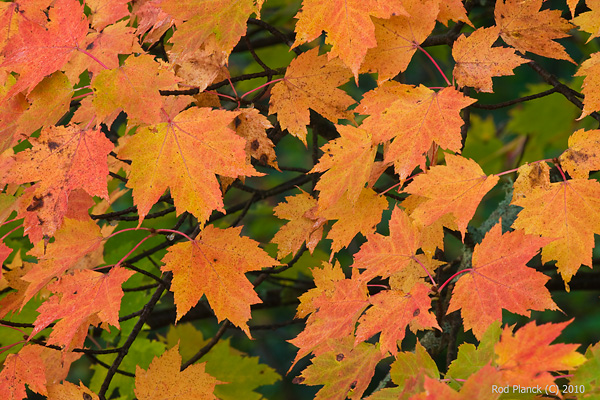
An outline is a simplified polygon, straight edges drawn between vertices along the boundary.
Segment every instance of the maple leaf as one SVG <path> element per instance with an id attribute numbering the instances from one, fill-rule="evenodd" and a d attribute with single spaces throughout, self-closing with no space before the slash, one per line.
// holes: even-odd
<path id="1" fill-rule="evenodd" d="M 419 247 L 418 236 L 418 232 L 409 218 L 400 208 L 396 207 L 392 210 L 392 215 L 389 224 L 390 236 L 384 236 L 377 233 L 372 234 L 367 237 L 367 242 L 363 245 L 358 253 L 354 256 L 355 261 L 353 267 L 367 270 L 360 275 L 360 279 L 366 282 L 377 276 L 385 278 L 407 267 L 410 263 Z"/>
<path id="2" fill-rule="evenodd" d="M 571 20 L 571 22 L 579 26 L 581 30 L 591 34 L 586 43 L 589 43 L 592 39 L 600 36 L 600 0 L 586 0 L 586 6 L 591 10 L 580 14 L 576 17 Z M 571 7 L 572 15 L 574 15 L 574 10 L 575 6 Z"/>
<path id="3" fill-rule="evenodd" d="M 183 52 L 169 51 L 168 55 L 176 75 L 183 80 L 182 84 L 193 86 L 197 86 L 199 91 L 203 91 L 210 84 L 220 75 L 225 75 L 226 80 L 229 76 L 228 71 L 225 67 L 228 57 L 217 48 L 216 40 L 213 36 L 209 36 L 200 47 L 191 51 Z"/>
<path id="4" fill-rule="evenodd" d="M 430 34 L 435 26 L 439 8 L 434 1 L 415 1 L 404 4 L 406 10 L 410 15 L 400 15 L 385 19 L 373 18 L 377 46 L 368 50 L 361 68 L 361 72 L 377 72 L 379 84 L 394 77 L 399 73 L 405 71 L 418 47 Z"/>
<path id="5" fill-rule="evenodd" d="M 303 192 L 297 195 L 286 197 L 284 202 L 277 205 L 273 210 L 275 215 L 279 218 L 289 220 L 290 222 L 281 227 L 270 242 L 278 245 L 278 258 L 280 259 L 291 253 L 295 254 L 302 246 L 302 244 L 306 242 L 308 248 L 312 253 L 321 239 L 323 234 L 323 226 L 324 222 L 323 218 L 314 217 L 311 213 L 317 206 L 317 200 L 313 198 L 310 194 Z"/>
<path id="6" fill-rule="evenodd" d="M 206 41 L 209 36 L 213 36 L 217 39 L 216 43 L 224 55 L 229 55 L 242 36 L 246 34 L 248 16 L 254 13 L 259 14 L 263 1 L 259 0 L 187 0 L 183 1 L 175 0 L 162 0 L 159 7 L 178 21 L 186 21 L 177 25 L 177 29 L 170 41 L 175 44 L 173 51 L 180 53 L 190 52 L 199 47 Z"/>
<path id="7" fill-rule="evenodd" d="M 600 148 L 600 130 L 593 130 L 587 131 L 580 129 L 572 134 L 569 138 L 569 148 L 563 152 L 559 158 L 561 166 L 572 178 L 588 179 L 590 171 L 596 171 L 600 170 L 600 154 L 598 154 L 598 148 Z"/>
<path id="8" fill-rule="evenodd" d="M 437 248 L 442 249 L 444 248 L 444 227 L 453 230 L 458 230 L 453 214 L 446 214 L 431 224 L 424 226 L 416 222 L 419 233 L 419 240 L 421 248 L 430 260 L 432 258 Z M 401 204 L 402 206 L 409 215 L 412 215 L 413 211 L 421 204 L 427 201 L 426 197 L 414 195 L 409 195 Z"/>
<path id="9" fill-rule="evenodd" d="M 294 382 L 309 385 L 325 385 L 315 396 L 315 400 L 343 400 L 348 397 L 353 400 L 360 399 L 370 382 L 374 374 L 376 365 L 383 357 L 377 346 L 367 343 L 361 343 L 354 346 L 351 338 L 343 338 L 330 343 L 330 350 L 319 355 L 312 360 L 312 364 L 305 369 L 299 377 L 294 378 Z"/>
<path id="10" fill-rule="evenodd" d="M 319 49 L 315 48 L 300 55 L 290 63 L 282 82 L 278 82 L 271 90 L 271 94 L 269 114 L 276 114 L 282 129 L 286 129 L 293 135 L 299 138 L 306 145 L 307 126 L 310 122 L 310 108 L 332 122 L 337 123 L 339 119 L 349 117 L 350 113 L 345 110 L 356 102 L 343 91 L 337 88 L 348 81 L 351 76 L 350 72 L 338 59 L 328 60 L 326 55 L 318 55 Z"/>
<path id="11" fill-rule="evenodd" d="M 90 195 L 108 198 L 106 178 L 108 174 L 107 156 L 113 148 L 112 144 L 99 129 L 91 130 L 82 130 L 75 126 L 52 126 L 44 128 L 38 138 L 29 138 L 33 147 L 13 155 L 14 162 L 5 177 L 5 181 L 19 184 L 38 181 L 36 185 L 26 190 L 28 202 L 21 201 L 19 216 L 25 216 L 25 231 L 35 244 L 43 235 L 52 236 L 60 226 L 67 209 L 69 194 L 76 189 L 83 189 Z"/>
<path id="12" fill-rule="evenodd" d="M 572 320 L 561 323 L 537 325 L 532 321 L 513 333 L 513 327 L 504 327 L 500 341 L 495 346 L 495 352 L 498 357 L 496 362 L 502 372 L 505 379 L 513 385 L 530 386 L 539 385 L 543 387 L 553 384 L 556 378 L 548 372 L 552 371 L 573 369 L 586 361 L 585 356 L 575 351 L 580 345 L 572 344 L 551 344 Z"/>
<path id="13" fill-rule="evenodd" d="M 381 220 L 382 213 L 388 206 L 387 200 L 371 189 L 364 188 L 353 206 L 347 197 L 343 196 L 335 203 L 331 206 L 323 210 L 319 215 L 328 220 L 337 220 L 327 234 L 327 238 L 333 240 L 332 247 L 332 252 L 336 253 L 344 247 L 348 246 L 357 234 L 362 233 L 365 237 L 375 231 L 375 227 Z"/>
<path id="14" fill-rule="evenodd" d="M 368 306 L 366 282 L 362 282 L 357 279 L 344 279 L 333 282 L 333 289 L 323 291 L 319 296 L 312 299 L 312 307 L 317 310 L 309 316 L 304 330 L 289 342 L 299 348 L 291 368 L 302 358 L 312 352 L 317 355 L 329 350 L 328 340 L 346 338 L 354 332 L 355 324 L 363 310 Z"/>
<path id="15" fill-rule="evenodd" d="M 319 297 L 322 293 L 326 293 L 327 296 L 331 296 L 335 290 L 335 282 L 340 281 L 345 279 L 345 276 L 339 264 L 331 264 L 327 262 L 323 262 L 323 268 L 312 268 L 311 270 L 313 277 L 314 283 L 316 287 L 308 290 L 299 297 L 300 304 L 298 305 L 296 315 L 297 318 L 304 318 L 309 314 L 317 311 L 317 307 L 313 305 L 313 300 Z"/>
<path id="16" fill-rule="evenodd" d="M 373 0 L 337 0 L 333 2 L 325 2 L 318 0 L 304 0 L 302 10 L 295 16 L 299 20 L 296 24 L 296 38 L 292 47 L 314 40 L 321 35 L 324 30 L 327 34 L 326 43 L 333 46 L 328 55 L 330 60 L 338 56 L 351 70 L 357 80 L 360 66 L 368 49 L 376 46 L 375 29 L 370 17 L 387 18 L 393 15 L 409 15 L 399 1 Z"/>
<path id="17" fill-rule="evenodd" d="M 576 64 L 561 45 L 552 40 L 568 37 L 568 31 L 573 27 L 571 23 L 562 18 L 560 10 L 540 10 L 544 0 L 530 0 L 526 1 L 516 0 L 501 0 L 496 3 L 494 14 L 497 26 L 500 30 L 500 35 L 505 42 L 522 52 L 531 52 L 546 57 L 566 60 Z"/>
<path id="18" fill-rule="evenodd" d="M 556 264 L 568 291 L 571 278 L 579 269 L 581 265 L 592 265 L 592 251 L 594 247 L 594 234 L 600 234 L 600 184 L 597 180 L 577 179 L 567 181 L 552 183 L 548 189 L 538 187 L 532 190 L 528 196 L 514 200 L 512 204 L 523 207 L 513 226 L 518 229 L 523 229 L 530 234 L 538 234 L 548 238 L 557 238 L 545 246 L 542 252 L 542 262 L 546 263 L 552 260 L 557 260 Z"/>
<path id="19" fill-rule="evenodd" d="M 136 35 L 140 37 L 144 36 L 143 42 L 148 43 L 154 43 L 159 40 L 162 36 L 175 22 L 173 18 L 160 8 L 161 0 L 143 0 L 141 1 L 136 1 L 132 7 L 132 15 L 135 15 L 138 23 L 136 31 Z"/>
<path id="20" fill-rule="evenodd" d="M 8 99 L 5 98 L 5 95 L 8 91 L 16 82 L 15 76 L 7 75 L 7 77 L 0 87 L 0 99 L 4 98 L 2 106 L 0 109 L 0 153 L 4 153 L 18 143 L 23 138 L 17 135 L 17 121 L 23 113 L 29 106 L 25 96 L 22 94 L 18 94 Z M 2 75 L 2 71 L 0 68 L 0 75 Z M 0 3 L 1 4 L 11 4 L 9 3 Z"/>
<path id="21" fill-rule="evenodd" d="M 85 4 L 90 8 L 90 14 L 89 18 L 91 26 L 96 30 L 101 31 L 106 27 L 129 15 L 128 4 L 128 0 L 85 0 Z"/>
<path id="22" fill-rule="evenodd" d="M 320 178 L 315 187 L 319 192 L 318 210 L 325 210 L 332 206 L 345 195 L 352 206 L 356 203 L 365 185 L 369 179 L 373 165 L 377 148 L 372 142 L 371 134 L 360 128 L 342 125 L 335 125 L 341 137 L 329 142 L 321 148 L 324 154 L 310 172 L 321 172 L 326 171 Z"/>
<path id="23" fill-rule="evenodd" d="M 49 22 L 44 26 L 24 18 L 20 21 L 18 34 L 13 36 L 3 50 L 5 59 L 1 66 L 19 74 L 18 82 L 7 92 L 6 98 L 24 90 L 29 94 L 38 83 L 46 76 L 62 68 L 73 52 L 79 49 L 79 44 L 86 34 L 88 29 L 88 23 L 83 11 L 83 6 L 76 0 L 57 0 L 48 12 Z"/>
<path id="24" fill-rule="evenodd" d="M 518 168 L 518 176 L 513 185 L 513 195 L 512 200 L 513 202 L 520 198 L 526 197 L 536 188 L 541 188 L 547 191 L 550 187 L 550 169 L 547 163 L 543 162 L 532 164 L 525 164 Z"/>
<path id="25" fill-rule="evenodd" d="M 127 113 L 131 122 L 156 123 L 161 122 L 161 109 L 163 101 L 158 89 L 165 89 L 175 84 L 177 80 L 173 73 L 164 68 L 149 55 L 141 55 L 137 57 L 130 56 L 125 62 L 123 66 L 113 69 L 100 71 L 92 80 L 91 86 L 94 93 L 93 104 L 99 121 L 105 121 L 109 117 L 114 118 L 121 109 Z"/>
<path id="26" fill-rule="evenodd" d="M 405 192 L 426 197 L 425 201 L 417 206 L 411 214 L 412 218 L 418 223 L 425 226 L 432 224 L 443 216 L 450 213 L 454 215 L 459 230 L 464 237 L 468 223 L 471 219 L 485 194 L 495 186 L 499 178 L 495 176 L 487 176 L 475 161 L 451 154 L 445 154 L 446 166 L 434 166 L 427 173 L 419 175 L 406 187 Z"/>
<path id="27" fill-rule="evenodd" d="M 384 355 L 389 351 L 394 356 L 398 351 L 398 346 L 404 338 L 406 327 L 410 324 L 412 331 L 434 328 L 441 330 L 434 315 L 428 311 L 431 307 L 431 300 L 428 295 L 430 288 L 422 284 L 416 284 L 409 294 L 398 290 L 384 290 L 369 298 L 372 307 L 359 319 L 359 325 L 356 332 L 355 344 L 367 340 L 377 333 L 382 332 L 379 341 L 381 350 Z"/>
<path id="28" fill-rule="evenodd" d="M 2 399 L 11 400 L 20 400 L 27 397 L 25 387 L 26 383 L 30 390 L 43 395 L 47 395 L 46 386 L 46 375 L 44 363 L 41 357 L 41 353 L 45 347 L 35 345 L 26 345 L 18 353 L 8 355 L 4 363 L 3 369 L 0 372 L 0 395 Z"/>
<path id="29" fill-rule="evenodd" d="M 73 90 L 72 85 L 66 76 L 61 72 L 57 72 L 45 78 L 35 87 L 27 97 L 29 107 L 18 116 L 16 133 L 24 137 L 28 137 L 41 127 L 55 125 L 68 112 Z"/>
<path id="30" fill-rule="evenodd" d="M 205 295 L 218 320 L 227 319 L 251 337 L 247 322 L 251 316 L 250 305 L 260 303 L 260 299 L 253 289 L 253 285 L 244 276 L 245 272 L 271 267 L 278 263 L 263 250 L 258 247 L 258 243 L 251 239 L 239 236 L 242 228 L 219 229 L 209 225 L 204 228 L 199 239 L 190 242 L 180 243 L 170 247 L 162 260 L 165 264 L 161 270 L 174 272 L 171 289 L 174 293 L 178 321 L 184 315 Z"/>
<path id="31" fill-rule="evenodd" d="M 117 69 L 120 65 L 119 58 L 119 54 L 144 53 L 135 34 L 135 29 L 127 26 L 128 21 L 126 20 L 106 27 L 100 32 L 90 31 L 83 41 L 81 46 L 85 48 L 86 54 L 79 52 L 72 55 L 65 67 L 66 74 L 72 82 L 77 82 L 81 73 L 86 70 L 93 76 L 107 69 Z"/>
<path id="32" fill-rule="evenodd" d="M 498 343 L 501 333 L 501 321 L 494 321 L 488 328 L 482 336 L 477 347 L 470 343 L 463 343 L 458 348 L 458 353 L 456 358 L 449 366 L 446 376 L 452 380 L 466 379 L 489 364 L 494 364 L 496 357 L 494 350 L 494 346 Z"/>
<path id="33" fill-rule="evenodd" d="M 574 76 L 585 76 L 582 86 L 582 92 L 584 95 L 582 115 L 577 119 L 581 119 L 595 111 L 600 111 L 600 81 L 598 77 L 600 74 L 600 52 L 590 54 L 590 58 L 581 63 L 580 67 Z"/>
<path id="34" fill-rule="evenodd" d="M 89 270 L 79 270 L 70 275 L 63 276 L 60 281 L 50 284 L 47 288 L 55 294 L 37 309 L 40 313 L 35 322 L 30 337 L 34 336 L 56 320 L 59 319 L 49 336 L 48 343 L 63 346 L 68 350 L 82 345 L 87 334 L 90 321 L 105 322 L 119 328 L 119 311 L 123 294 L 121 285 L 135 273 L 120 267 L 114 267 L 107 275 Z"/>
<path id="35" fill-rule="evenodd" d="M 224 211 L 221 191 L 215 174 L 232 177 L 261 175 L 246 163 L 245 147 L 247 142 L 237 135 L 228 126 L 239 113 L 227 111 L 193 107 L 182 112 L 168 121 L 140 129 L 124 146 L 119 153 L 120 158 L 132 160 L 132 169 L 127 185 L 133 189 L 134 202 L 137 206 L 141 224 L 145 216 L 167 188 L 169 188 L 178 214 L 188 211 L 204 223 L 214 209 Z"/>
<path id="36" fill-rule="evenodd" d="M 235 130 L 237 134 L 246 139 L 246 146 L 245 150 L 248 157 L 252 157 L 264 165 L 268 165 L 277 168 L 276 155 L 274 149 L 274 145 L 267 135 L 266 130 L 273 127 L 267 118 L 254 108 L 244 108 L 234 121 Z"/>
<path id="37" fill-rule="evenodd" d="M 456 65 L 453 71 L 453 75 L 459 87 L 470 86 L 478 91 L 487 92 L 493 92 L 492 87 L 493 83 L 491 78 L 497 76 L 514 75 L 513 69 L 529 60 L 525 59 L 516 55 L 513 49 L 500 47 L 492 47 L 499 35 L 499 28 L 495 27 L 489 28 L 480 28 L 475 31 L 468 37 L 461 35 L 455 42 L 452 51 L 452 55 L 456 62 Z"/>
<path id="38" fill-rule="evenodd" d="M 481 338 L 486 329 L 495 321 L 502 318 L 502 309 L 529 317 L 531 310 L 558 309 L 544 285 L 551 278 L 525 265 L 539 250 L 551 240 L 532 235 L 528 235 L 519 230 L 502 234 L 500 222 L 487 233 L 481 243 L 475 246 L 472 258 L 472 269 L 461 277 L 455 284 L 447 313 L 461 309 L 465 330 L 471 329 L 477 338 Z"/>
<path id="39" fill-rule="evenodd" d="M 195 364 L 191 365 L 184 370 L 180 372 L 181 360 L 179 353 L 179 346 L 177 345 L 166 351 L 159 357 L 155 357 L 149 366 L 148 370 L 144 370 L 136 365 L 135 390 L 136 397 L 142 400 L 158 400 L 168 398 L 175 398 L 185 400 L 194 400 L 217 399 L 213 393 L 215 386 L 222 383 L 204 371 L 207 363 Z"/>
<path id="40" fill-rule="evenodd" d="M 439 13 L 436 19 L 446 26 L 448 26 L 448 21 L 463 22 L 473 27 L 474 27 L 470 20 L 468 18 L 467 13 L 463 4 L 462 0 L 437 0 L 439 7 Z"/>
<path id="41" fill-rule="evenodd" d="M 68 270 L 77 266 L 85 257 L 101 248 L 104 238 L 98 226 L 91 220 L 79 221 L 66 218 L 61 228 L 56 232 L 55 241 L 46 245 L 40 241 L 28 254 L 38 258 L 38 263 L 23 276 L 23 280 L 30 283 L 25 292 L 22 306 L 30 299 L 53 278 L 60 276 Z"/>
<path id="42" fill-rule="evenodd" d="M 366 93 L 356 111 L 370 116 L 364 120 L 361 128 L 372 134 L 374 143 L 382 143 L 394 139 L 385 152 L 384 162 L 394 162 L 396 171 L 402 180 L 409 176 L 415 167 L 419 165 L 425 170 L 425 154 L 434 142 L 443 148 L 459 152 L 462 146 L 460 129 L 464 122 L 460 116 L 460 110 L 476 101 L 467 97 L 452 87 L 445 88 L 438 92 L 429 89 L 422 85 L 417 87 L 393 82 L 387 82 L 374 90 Z"/>
<path id="43" fill-rule="evenodd" d="M 47 389 L 48 393 L 48 400 L 67 400 L 74 399 L 95 400 L 99 399 L 98 395 L 94 393 L 80 382 L 78 386 L 70 382 L 66 381 L 61 384 L 54 384 L 48 385 Z"/>

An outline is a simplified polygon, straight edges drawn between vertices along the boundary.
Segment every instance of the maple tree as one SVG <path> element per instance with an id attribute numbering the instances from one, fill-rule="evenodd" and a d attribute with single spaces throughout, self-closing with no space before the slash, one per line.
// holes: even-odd
<path id="1" fill-rule="evenodd" d="M 591 308 L 600 285 L 598 254 L 595 235 L 600 235 L 600 48 L 599 0 L 480 0 L 186 0 L 3 0 L 0 4 L 0 292 L 0 399 L 99 399 L 460 399 L 539 398 L 588 399 L 600 397 L 600 337 L 584 328 L 599 314 Z"/>

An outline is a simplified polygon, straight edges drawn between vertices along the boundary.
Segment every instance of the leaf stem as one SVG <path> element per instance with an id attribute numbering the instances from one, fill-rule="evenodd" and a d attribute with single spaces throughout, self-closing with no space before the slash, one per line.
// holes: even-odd
<path id="1" fill-rule="evenodd" d="M 452 86 L 451 82 L 448 79 L 444 73 L 441 68 L 432 56 L 425 50 L 420 46 L 417 46 L 417 48 L 423 52 L 430 60 L 434 65 L 440 73 L 446 82 L 448 86 Z"/>
<path id="2" fill-rule="evenodd" d="M 85 50 L 78 48 L 79 51 L 91 58 L 98 63 L 105 69 L 111 69 L 107 66 L 101 61 L 93 55 Z"/>
<path id="3" fill-rule="evenodd" d="M 433 285 L 437 287 L 437 284 L 432 276 L 425 266 L 415 257 L 411 255 L 411 259 L 418 263 L 428 275 Z"/>
<path id="4" fill-rule="evenodd" d="M 3 236 L 0 239 L 0 241 L 4 240 L 7 237 L 12 233 L 17 230 L 23 227 L 23 224 L 21 224 L 19 225 L 8 232 Z"/>
<path id="5" fill-rule="evenodd" d="M 446 285 L 450 283 L 451 280 L 453 279 L 457 276 L 466 272 L 472 272 L 473 270 L 472 268 L 468 268 L 454 274 L 449 278 L 438 288 L 438 292 L 442 292 L 441 291 Z"/>
<path id="6" fill-rule="evenodd" d="M 244 97 L 269 85 L 284 80 L 284 78 L 280 78 L 269 81 L 260 86 L 245 93 L 241 96 L 241 99 L 245 98 Z"/>

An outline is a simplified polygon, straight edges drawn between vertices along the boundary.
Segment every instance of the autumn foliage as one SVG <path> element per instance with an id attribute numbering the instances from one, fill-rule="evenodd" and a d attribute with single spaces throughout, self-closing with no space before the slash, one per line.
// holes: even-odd
<path id="1" fill-rule="evenodd" d="M 600 113 L 600 1 L 484 0 L 17 0 L 0 2 L 0 262 L 0 399 L 101 399 L 362 399 L 451 399 L 548 398 L 591 399 L 600 397 L 600 351 L 597 333 L 581 338 L 587 349 L 558 338 L 585 315 L 562 304 L 583 290 L 599 290 L 595 252 L 595 235 L 600 234 Z"/>

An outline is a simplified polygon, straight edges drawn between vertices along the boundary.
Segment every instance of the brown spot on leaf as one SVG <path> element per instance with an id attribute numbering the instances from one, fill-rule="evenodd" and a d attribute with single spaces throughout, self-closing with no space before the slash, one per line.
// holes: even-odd
<path id="1" fill-rule="evenodd" d="M 83 400 L 92 400 L 92 396 L 87 393 L 83 393 Z"/>
<path id="2" fill-rule="evenodd" d="M 34 196 L 33 199 L 32 204 L 28 206 L 26 210 L 30 212 L 37 210 L 42 207 L 44 206 L 43 196 Z"/>
<path id="3" fill-rule="evenodd" d="M 60 144 L 56 142 L 50 141 L 48 142 L 48 146 L 50 150 L 54 150 L 58 148 L 59 146 L 60 148 Z"/>
<path id="4" fill-rule="evenodd" d="M 300 376 L 296 377 L 292 380 L 293 385 L 294 384 L 300 384 L 304 382 L 305 380 L 305 378 Z"/>
<path id="5" fill-rule="evenodd" d="M 251 143 L 251 148 L 254 152 L 255 151 L 259 148 L 260 144 L 258 140 L 256 139 L 254 139 Z"/>
<path id="6" fill-rule="evenodd" d="M 350 390 L 351 388 L 352 390 L 356 388 L 357 384 L 357 381 L 356 380 L 352 382 L 350 386 Z"/>
<path id="7" fill-rule="evenodd" d="M 344 359 L 344 354 L 340 353 L 341 354 L 337 354 L 336 357 L 336 361 L 340 362 L 341 361 Z"/>
<path id="8" fill-rule="evenodd" d="M 234 124 L 236 129 L 240 126 L 242 122 L 240 118 L 238 117 L 240 116 L 236 116 L 234 120 Z"/>
<path id="9" fill-rule="evenodd" d="M 268 156 L 265 154 L 263 154 L 261 155 L 259 160 L 261 164 L 266 165 L 268 161 Z"/>
<path id="10" fill-rule="evenodd" d="M 92 43 L 91 43 L 86 46 L 86 50 L 90 50 L 94 48 L 95 45 L 93 41 Z"/>
<path id="11" fill-rule="evenodd" d="M 413 313 L 413 317 L 416 317 L 420 315 L 420 309 L 416 309 Z"/>

